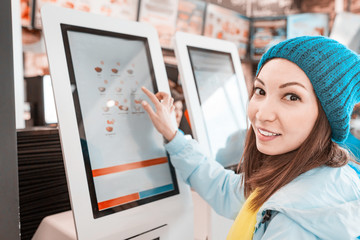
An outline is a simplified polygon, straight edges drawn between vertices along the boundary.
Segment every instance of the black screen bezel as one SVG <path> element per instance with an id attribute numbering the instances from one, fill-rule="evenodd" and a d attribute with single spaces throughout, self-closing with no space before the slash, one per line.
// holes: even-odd
<path id="1" fill-rule="evenodd" d="M 195 74 L 195 69 L 191 54 L 192 49 L 193 50 L 208 53 L 224 55 L 229 57 L 231 62 L 231 67 L 234 74 L 235 76 L 236 74 L 233 58 L 232 59 L 232 54 L 229 52 L 218 51 L 216 50 L 203 48 L 191 46 L 187 45 L 187 52 L 189 56 L 190 63 L 196 90 L 200 106 L 201 108 L 202 104 L 200 97 L 199 88 Z M 234 165 L 223 166 L 224 168 L 233 170 L 235 173 L 238 166 L 238 164 L 234 164 Z M 205 126 L 206 126 L 206 122 L 203 116 L 203 121 Z M 208 133 L 206 133 L 208 140 L 209 138 Z"/>

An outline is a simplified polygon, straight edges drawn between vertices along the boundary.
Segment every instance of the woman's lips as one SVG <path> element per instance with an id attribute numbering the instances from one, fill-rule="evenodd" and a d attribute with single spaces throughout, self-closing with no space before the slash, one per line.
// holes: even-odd
<path id="1" fill-rule="evenodd" d="M 262 128 L 257 128 L 256 134 L 259 140 L 264 141 L 270 141 L 280 136 L 281 136 L 281 134 L 272 132 Z"/>

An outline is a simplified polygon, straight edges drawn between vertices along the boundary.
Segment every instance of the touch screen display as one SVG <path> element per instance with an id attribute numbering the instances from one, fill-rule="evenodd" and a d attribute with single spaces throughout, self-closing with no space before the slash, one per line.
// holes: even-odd
<path id="1" fill-rule="evenodd" d="M 141 105 L 142 98 L 149 101 L 140 89 L 143 85 L 151 91 L 157 91 L 148 43 L 146 38 L 61 24 L 61 26 L 73 93 L 73 97 L 90 192 L 93 210 L 94 218 L 99 217 L 177 194 L 178 188 L 174 170 L 170 163 L 166 152 L 163 146 L 163 138 L 155 129 Z"/>
<path id="2" fill-rule="evenodd" d="M 201 106 L 204 122 L 207 133 L 208 140 L 213 157 L 225 167 L 229 167 L 238 164 L 242 155 L 244 142 L 246 131 L 246 113 L 241 99 L 240 90 L 230 53 L 208 50 L 192 47 L 188 47 L 189 54 L 195 81 L 199 99 Z"/>

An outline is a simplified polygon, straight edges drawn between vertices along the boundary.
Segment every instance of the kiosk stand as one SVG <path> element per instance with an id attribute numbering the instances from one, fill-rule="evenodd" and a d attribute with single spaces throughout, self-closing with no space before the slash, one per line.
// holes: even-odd
<path id="1" fill-rule="evenodd" d="M 246 106 L 248 99 L 248 94 L 244 78 L 236 45 L 227 41 L 179 32 L 177 32 L 176 37 L 175 52 L 179 67 L 180 76 L 188 109 L 193 134 L 203 149 L 205 149 L 213 161 L 217 161 L 226 168 L 236 170 L 243 152 L 245 138 L 248 125 L 246 113 Z M 206 204 L 207 208 L 202 214 L 203 218 L 195 221 L 208 222 L 207 228 L 209 239 L 216 240 L 225 239 L 233 221 L 225 218 L 215 213 L 206 203 L 199 200 L 198 204 Z M 195 206 L 197 209 L 202 207 Z"/>
<path id="2" fill-rule="evenodd" d="M 141 101 L 148 97 L 139 89 L 143 86 L 154 92 L 161 91 L 170 92 L 158 37 L 156 30 L 148 24 L 119 20 L 97 15 L 49 6 L 44 6 L 42 12 L 43 27 L 59 124 L 59 130 L 76 234 L 79 240 L 104 239 L 143 239 L 180 240 L 193 238 L 193 211 L 190 190 L 173 168 L 163 145 L 163 138 L 153 126 L 150 119 L 141 106 Z M 71 213 L 63 213 L 44 221 L 45 228 L 61 229 L 63 220 L 71 217 Z M 40 240 L 40 229 L 38 235 Z"/>

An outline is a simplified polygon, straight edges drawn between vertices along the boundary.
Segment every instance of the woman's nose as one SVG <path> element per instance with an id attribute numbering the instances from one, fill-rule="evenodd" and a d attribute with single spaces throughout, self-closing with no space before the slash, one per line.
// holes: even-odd
<path id="1" fill-rule="evenodd" d="M 269 99 L 264 99 L 263 101 L 259 103 L 258 108 L 256 113 L 256 117 L 258 121 L 262 121 L 262 122 L 266 121 L 270 121 L 271 122 L 276 120 L 276 107 L 277 109 L 276 103 L 275 103 Z"/>

